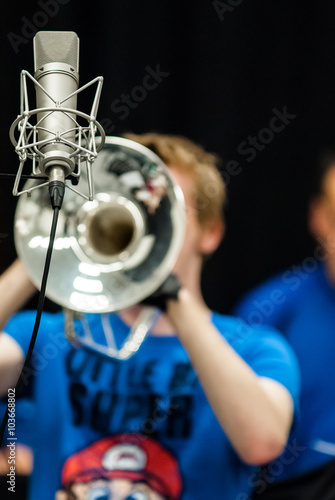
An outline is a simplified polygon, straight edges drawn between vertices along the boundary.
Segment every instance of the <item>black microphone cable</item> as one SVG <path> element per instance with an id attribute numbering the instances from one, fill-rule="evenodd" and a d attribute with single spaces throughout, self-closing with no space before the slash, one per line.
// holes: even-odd
<path id="1" fill-rule="evenodd" d="M 50 232 L 50 236 L 46 256 L 37 307 L 35 322 L 29 346 L 22 370 L 14 390 L 16 398 L 19 395 L 23 385 L 23 375 L 26 371 L 29 365 L 34 349 L 39 328 L 45 300 L 46 287 L 47 283 L 56 232 L 59 213 L 61 208 L 64 195 L 65 186 L 64 183 L 57 181 L 49 182 L 49 190 L 51 202 L 53 210 L 53 217 Z M 2 444 L 9 416 L 11 412 L 8 401 L 7 406 L 2 422 L 0 432 L 0 446 Z"/>

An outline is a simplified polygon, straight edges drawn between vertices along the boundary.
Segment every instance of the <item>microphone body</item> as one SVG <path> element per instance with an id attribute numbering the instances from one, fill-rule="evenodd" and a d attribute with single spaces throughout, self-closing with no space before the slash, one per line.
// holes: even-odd
<path id="1" fill-rule="evenodd" d="M 59 107 L 77 110 L 77 94 L 79 79 L 78 69 L 79 63 L 79 39 L 74 32 L 38 32 L 34 39 L 34 77 L 39 85 L 35 84 L 38 129 L 38 149 L 42 157 L 39 163 L 39 170 L 52 181 L 65 182 L 65 178 L 75 170 L 75 149 L 73 145 L 76 139 L 76 115 L 62 111 L 49 111 L 44 109 Z"/>

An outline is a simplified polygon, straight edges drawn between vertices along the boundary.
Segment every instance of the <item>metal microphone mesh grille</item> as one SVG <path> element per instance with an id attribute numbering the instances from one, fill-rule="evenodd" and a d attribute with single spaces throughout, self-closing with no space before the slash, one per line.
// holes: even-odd
<path id="1" fill-rule="evenodd" d="M 38 32 L 34 38 L 34 69 L 36 71 L 46 64 L 55 62 L 68 64 L 78 72 L 79 58 L 79 39 L 74 32 L 55 32 L 41 31 L 43 32 Z"/>

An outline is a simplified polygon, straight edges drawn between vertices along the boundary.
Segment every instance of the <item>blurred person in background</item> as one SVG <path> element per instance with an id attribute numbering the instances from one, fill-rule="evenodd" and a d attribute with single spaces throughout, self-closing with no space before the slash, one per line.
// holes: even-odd
<path id="1" fill-rule="evenodd" d="M 240 302 L 235 310 L 235 314 L 249 324 L 262 324 L 272 326 L 282 332 L 293 348 L 297 356 L 302 375 L 301 405 L 299 421 L 292 431 L 288 447 L 282 456 L 262 470 L 255 484 L 254 499 L 275 500 L 283 499 L 288 500 L 330 500 L 335 498 L 335 404 L 334 400 L 335 388 L 335 367 L 334 363 L 335 341 L 335 151 L 330 149 L 321 154 L 317 169 L 313 195 L 310 200 L 308 220 L 310 231 L 317 243 L 313 255 L 306 257 L 302 262 L 271 278 L 248 293 Z"/>

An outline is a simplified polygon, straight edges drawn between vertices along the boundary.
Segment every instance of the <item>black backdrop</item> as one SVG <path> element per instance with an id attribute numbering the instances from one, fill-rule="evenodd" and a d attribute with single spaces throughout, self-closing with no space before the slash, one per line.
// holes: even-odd
<path id="1" fill-rule="evenodd" d="M 221 170 L 228 184 L 227 234 L 224 242 L 207 266 L 203 287 L 208 304 L 221 312 L 227 312 L 243 292 L 267 276 L 313 254 L 314 244 L 308 235 L 305 216 L 315 157 L 321 148 L 333 142 L 335 129 L 335 32 L 334 27 L 335 5 L 333 1 L 284 0 L 277 2 L 262 0 L 224 0 L 220 1 L 180 0 L 94 0 L 1 0 L 1 172 L 17 172 L 18 160 L 8 137 L 8 130 L 19 111 L 19 75 L 23 68 L 33 73 L 33 57 L 32 36 L 39 30 L 76 31 L 80 39 L 80 85 L 99 75 L 105 76 L 99 115 L 110 135 L 120 135 L 125 131 L 144 132 L 152 130 L 186 135 L 222 157 L 226 164 Z M 16 201 L 11 194 L 13 180 L 1 179 L 0 267 L 3 271 L 15 257 L 12 229 Z M 160 83 L 145 96 L 133 90 L 142 85 L 146 74 L 153 70 L 160 71 Z M 122 94 L 132 94 L 138 98 L 121 111 Z"/>

